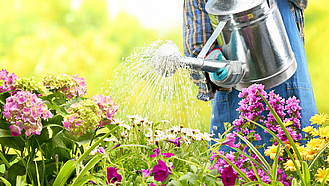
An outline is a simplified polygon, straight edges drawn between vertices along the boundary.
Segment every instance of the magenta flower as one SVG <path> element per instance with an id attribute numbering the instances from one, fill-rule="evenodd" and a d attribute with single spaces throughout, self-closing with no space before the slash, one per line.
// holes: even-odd
<path id="1" fill-rule="evenodd" d="M 174 156 L 174 154 L 172 153 L 162 153 L 160 154 L 164 156 L 164 158 L 168 158 L 172 156 Z"/>
<path id="2" fill-rule="evenodd" d="M 158 162 L 158 164 L 153 167 L 154 179 L 154 180 L 163 182 L 168 176 L 169 174 L 173 174 L 172 173 L 168 167 L 167 166 L 165 162 L 159 159 Z"/>
<path id="3" fill-rule="evenodd" d="M 172 143 L 178 147 L 180 147 L 181 142 L 180 144 L 181 137 L 177 137 L 179 138 L 171 139 L 167 139 L 168 142 Z"/>
<path id="4" fill-rule="evenodd" d="M 21 131 L 22 129 L 18 126 L 16 125 L 12 125 L 9 127 L 11 131 L 11 135 L 13 136 L 17 136 L 21 135 Z"/>
<path id="5" fill-rule="evenodd" d="M 157 186 L 153 183 L 151 183 L 150 186 Z M 158 185 L 161 186 L 167 186 L 165 184 L 163 185 Z"/>
<path id="6" fill-rule="evenodd" d="M 222 174 L 221 173 L 222 180 L 222 184 L 223 182 L 224 186 L 234 186 L 235 184 L 235 182 L 238 177 L 236 173 L 234 173 L 233 168 L 231 166 L 227 166 L 229 167 L 224 168 Z"/>
<path id="7" fill-rule="evenodd" d="M 145 170 L 143 169 L 142 168 L 143 177 L 144 179 L 150 175 L 151 175 L 152 171 L 151 173 L 150 169 Z"/>
<path id="8" fill-rule="evenodd" d="M 236 139 L 235 134 L 231 133 L 230 133 L 226 135 L 226 139 L 223 141 L 222 145 L 227 145 L 231 147 L 236 147 L 235 143 Z"/>
<path id="9" fill-rule="evenodd" d="M 151 154 L 150 157 L 153 158 L 154 158 L 160 155 L 160 151 L 159 146 L 158 148 L 153 150 L 154 154 Z"/>
<path id="10" fill-rule="evenodd" d="M 110 183 L 114 184 L 115 183 L 116 183 L 116 185 L 120 185 L 120 183 L 117 183 L 116 182 L 121 182 L 122 178 L 122 176 L 116 172 L 120 169 L 117 169 L 113 167 L 108 167 L 107 170 L 107 184 Z"/>

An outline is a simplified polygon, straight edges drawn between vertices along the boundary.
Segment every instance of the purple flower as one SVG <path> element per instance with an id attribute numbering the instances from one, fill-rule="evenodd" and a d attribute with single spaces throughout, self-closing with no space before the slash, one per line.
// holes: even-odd
<path id="1" fill-rule="evenodd" d="M 113 149 L 117 148 L 122 145 L 120 143 L 111 148 Z"/>
<path id="2" fill-rule="evenodd" d="M 144 179 L 150 175 L 151 175 L 152 171 L 151 173 L 150 169 L 145 170 L 143 169 L 142 168 L 143 177 Z"/>
<path id="3" fill-rule="evenodd" d="M 223 145 L 227 145 L 231 147 L 236 147 L 235 142 L 236 141 L 235 134 L 231 133 L 230 133 L 226 135 L 226 138 L 222 144 Z"/>
<path id="4" fill-rule="evenodd" d="M 97 151 L 98 152 L 105 155 L 106 153 L 104 148 L 103 147 L 99 147 Z"/>
<path id="5" fill-rule="evenodd" d="M 156 157 L 160 155 L 160 151 L 159 146 L 158 148 L 153 150 L 154 154 L 151 154 L 150 157 L 152 158 Z"/>
<path id="6" fill-rule="evenodd" d="M 22 130 L 19 126 L 13 125 L 12 125 L 9 127 L 11 131 L 11 135 L 13 136 L 17 136 L 21 135 L 21 130 Z"/>
<path id="7" fill-rule="evenodd" d="M 172 143 L 178 147 L 180 147 L 181 142 L 180 144 L 181 137 L 177 137 L 179 138 L 171 139 L 167 139 L 168 142 Z"/>
<path id="8" fill-rule="evenodd" d="M 230 166 L 229 166 L 225 168 L 224 167 L 223 171 L 221 175 L 223 184 L 225 185 L 223 186 L 234 186 L 235 184 L 235 182 L 238 177 L 236 173 L 234 173 L 233 168 Z"/>
<path id="9" fill-rule="evenodd" d="M 115 185 L 120 185 L 120 183 L 116 183 L 117 182 L 121 182 L 122 178 L 122 176 L 116 172 L 120 169 L 117 169 L 113 167 L 108 167 L 107 170 L 107 183 L 113 183 L 111 184 L 115 183 L 117 184 Z"/>
<path id="10" fill-rule="evenodd" d="M 168 176 L 168 175 L 172 173 L 171 172 L 167 166 L 165 162 L 159 159 L 158 162 L 158 164 L 153 167 L 154 179 L 154 180 L 163 182 Z"/>

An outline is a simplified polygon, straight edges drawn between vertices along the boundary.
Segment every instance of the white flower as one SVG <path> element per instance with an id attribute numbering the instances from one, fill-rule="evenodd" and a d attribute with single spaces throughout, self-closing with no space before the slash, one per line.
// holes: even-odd
<path id="1" fill-rule="evenodd" d="M 190 137 L 193 136 L 193 133 L 191 129 L 189 128 L 182 128 L 181 131 L 183 134 L 187 134 L 185 135 Z"/>
<path id="2" fill-rule="evenodd" d="M 191 142 L 189 138 L 185 136 L 185 137 L 182 138 L 186 145 L 192 144 L 191 143 Z"/>
<path id="3" fill-rule="evenodd" d="M 211 137 L 215 134 L 211 134 L 204 132 L 206 133 L 202 133 L 198 134 L 200 135 L 202 140 L 211 141 Z"/>
<path id="4" fill-rule="evenodd" d="M 191 136 L 193 140 L 200 141 L 202 140 L 201 136 L 198 132 L 197 134 L 195 134 Z"/>
<path id="5" fill-rule="evenodd" d="M 114 119 L 111 123 L 112 124 L 119 125 L 124 123 L 125 121 L 119 118 L 118 119 Z"/>
<path id="6" fill-rule="evenodd" d="M 130 125 L 122 124 L 121 124 L 118 126 L 125 128 L 123 129 L 128 129 L 126 130 L 130 131 L 131 127 Z"/>
<path id="7" fill-rule="evenodd" d="M 174 133 L 179 133 L 181 130 L 180 126 L 174 126 L 169 129 L 167 130 Z"/>
<path id="8" fill-rule="evenodd" d="M 156 143 L 154 141 L 150 139 L 151 140 L 147 140 L 148 145 L 154 145 Z"/>

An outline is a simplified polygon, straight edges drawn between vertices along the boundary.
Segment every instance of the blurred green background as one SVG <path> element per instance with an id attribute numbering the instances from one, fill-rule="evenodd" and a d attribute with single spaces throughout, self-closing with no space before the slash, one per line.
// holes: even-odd
<path id="1" fill-rule="evenodd" d="M 131 52 L 135 47 L 139 47 L 148 42 L 160 39 L 174 41 L 182 50 L 182 30 L 180 25 L 165 31 L 153 28 L 145 28 L 137 18 L 124 11 L 120 12 L 118 16 L 111 18 L 106 0 L 79 0 L 79 6 L 73 6 L 72 2 L 78 0 L 48 0 L 44 1 L 34 0 L 0 0 L 0 7 L 0 56 L 0 69 L 4 69 L 21 77 L 35 77 L 42 78 L 49 72 L 73 74 L 86 78 L 89 97 L 101 91 L 102 83 L 112 78 L 111 75 L 114 70 Z M 329 1 L 311 0 L 305 12 L 305 34 L 306 50 L 309 64 L 309 68 L 313 84 L 319 112 L 329 113 L 328 98 L 327 98 L 329 70 L 326 66 L 329 51 L 326 45 L 329 41 L 329 13 L 328 9 Z M 210 108 L 209 103 L 197 101 L 202 110 L 203 123 L 208 124 L 210 117 Z M 176 19 L 181 20 L 182 16 Z M 194 91 L 198 90 L 194 86 Z"/>

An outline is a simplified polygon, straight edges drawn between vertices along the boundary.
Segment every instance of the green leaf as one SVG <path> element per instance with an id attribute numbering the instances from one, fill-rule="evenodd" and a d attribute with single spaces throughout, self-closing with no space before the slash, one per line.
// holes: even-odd
<path id="1" fill-rule="evenodd" d="M 253 158 L 250 157 L 250 156 L 239 149 L 237 148 L 232 148 L 241 154 L 246 157 L 251 161 L 256 164 L 258 168 L 261 168 L 264 172 L 266 174 L 270 177 L 270 174 L 268 170 L 264 168 L 264 166 L 262 165 L 257 161 Z"/>
<path id="2" fill-rule="evenodd" d="M 22 151 L 25 146 L 25 142 L 18 136 L 16 137 L 0 137 L 0 144 L 7 147 L 12 148 L 17 150 Z"/>
<path id="3" fill-rule="evenodd" d="M 304 180 L 306 185 L 310 185 L 310 171 L 306 162 L 305 161 L 301 161 L 300 163 L 302 168 L 302 172 L 304 177 Z"/>
<path id="4" fill-rule="evenodd" d="M 9 168 L 12 166 L 10 164 L 1 151 L 0 152 L 0 158 L 5 165 Z"/>
<path id="5" fill-rule="evenodd" d="M 95 166 L 95 164 L 99 162 L 101 158 L 100 156 L 94 156 L 81 171 L 78 176 L 74 181 L 72 184 L 72 186 L 76 185 L 80 186 L 82 182 L 83 183 L 84 183 L 83 179 L 85 175 L 91 168 Z"/>
<path id="6" fill-rule="evenodd" d="M 199 181 L 199 178 L 197 177 L 198 176 L 190 172 L 186 173 L 186 174 L 181 176 L 179 179 L 181 181 L 188 181 L 189 183 L 189 185 L 198 185 Z"/>
<path id="7" fill-rule="evenodd" d="M 11 186 L 10 182 L 4 178 L 2 177 L 0 177 L 0 179 L 5 185 L 6 186 Z"/>
<path id="8" fill-rule="evenodd" d="M 254 147 L 252 143 L 251 143 L 246 139 L 242 136 L 240 134 L 236 133 L 237 136 L 244 141 L 253 152 L 254 153 L 255 153 L 260 160 L 264 165 L 267 170 L 271 172 L 272 171 L 270 166 L 266 160 L 260 152 Z"/>
<path id="9" fill-rule="evenodd" d="M 93 135 L 90 133 L 89 132 L 83 135 L 78 137 L 74 135 L 72 135 L 69 131 L 65 130 L 62 131 L 64 132 L 62 132 L 64 136 L 64 137 L 75 142 L 80 146 L 90 142 L 93 138 Z"/>
<path id="10" fill-rule="evenodd" d="M 281 152 L 280 144 L 278 144 L 278 146 L 276 154 L 272 167 L 272 180 L 275 181 L 276 181 L 277 177 L 277 172 L 278 162 L 279 156 Z"/>
<path id="11" fill-rule="evenodd" d="M 175 180 L 171 180 L 168 184 L 168 186 L 181 186 L 183 185 L 179 182 Z"/>
<path id="12" fill-rule="evenodd" d="M 1 129 L 0 130 L 0 136 L 3 137 L 13 137 L 11 134 L 11 130 Z"/>
<path id="13" fill-rule="evenodd" d="M 61 169 L 54 182 L 53 185 L 60 186 L 64 186 L 67 182 L 69 178 L 72 174 L 75 169 L 75 161 L 71 160 L 70 160 L 68 161 L 67 161 Z"/>

